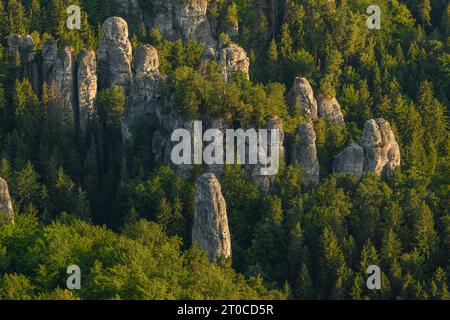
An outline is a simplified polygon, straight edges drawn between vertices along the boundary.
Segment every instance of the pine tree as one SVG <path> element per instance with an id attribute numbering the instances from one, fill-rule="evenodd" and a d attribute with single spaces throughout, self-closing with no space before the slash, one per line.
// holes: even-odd
<path id="1" fill-rule="evenodd" d="M 419 6 L 419 14 L 422 21 L 422 22 L 423 29 L 425 29 L 425 25 L 430 25 L 431 17 L 430 18 L 431 8 L 432 10 L 430 0 L 422 0 Z"/>
<path id="2" fill-rule="evenodd" d="M 30 8 L 28 13 L 28 17 L 30 24 L 30 30 L 33 31 L 40 33 L 42 29 L 42 20 L 40 1 L 38 0 L 31 0 Z"/>
<path id="3" fill-rule="evenodd" d="M 281 55 L 283 59 L 288 59 L 292 51 L 293 42 L 292 38 L 290 34 L 289 25 L 285 23 L 282 27 L 282 30 L 280 42 L 280 49 Z"/>
<path id="4" fill-rule="evenodd" d="M 6 22 L 6 29 L 8 34 L 17 34 L 23 36 L 27 35 L 28 25 L 28 20 L 25 13 L 25 9 L 22 4 L 19 0 L 9 0 L 8 3 L 7 10 L 6 15 L 7 13 Z"/>

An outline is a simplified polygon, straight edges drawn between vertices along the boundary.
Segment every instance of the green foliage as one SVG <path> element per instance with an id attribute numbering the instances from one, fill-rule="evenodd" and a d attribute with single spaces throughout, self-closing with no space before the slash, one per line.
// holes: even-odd
<path id="1" fill-rule="evenodd" d="M 21 255 L 22 259 L 14 267 L 17 272 L 13 273 L 3 267 L 1 271 L 3 275 L 0 281 L 0 298 L 5 299 L 223 299 L 227 298 L 240 299 L 279 299 L 284 297 L 281 292 L 268 290 L 263 287 L 260 279 L 246 279 L 229 268 L 209 263 L 205 254 L 196 248 L 192 248 L 183 253 L 180 249 L 180 238 L 169 238 L 158 224 L 142 220 L 126 225 L 122 233 L 117 234 L 102 227 L 95 227 L 79 220 L 57 221 L 47 226 L 38 226 L 33 217 L 21 216 L 16 225 L 0 225 L 0 240 L 6 251 L 6 255 L 0 256 L 2 260 L 14 259 L 15 255 Z M 60 288 L 65 287 L 66 269 L 69 264 L 78 264 L 83 272 L 83 285 L 81 291 L 69 292 Z M 30 272 L 36 275 L 32 279 L 18 272 Z M 24 233 L 32 223 L 34 227 L 34 233 Z M 20 246 L 20 242 L 26 242 L 27 246 Z"/>
<path id="2" fill-rule="evenodd" d="M 66 30 L 66 0 L 0 1 L 0 176 L 8 181 L 17 225 L 0 224 L 0 299 L 280 299 L 449 299 L 450 224 L 448 178 L 450 174 L 448 123 L 450 83 L 450 5 L 443 1 L 386 1 L 379 3 L 383 14 L 381 31 L 366 28 L 368 1 L 293 0 L 289 1 L 217 1 L 208 11 L 218 41 L 225 46 L 233 41 L 246 49 L 251 63 L 250 81 L 238 71 L 228 83 L 222 78 L 223 67 L 216 62 L 202 63 L 205 45 L 193 39 L 166 39 L 158 29 L 150 29 L 131 13 L 123 14 L 115 3 L 96 0 L 69 1 L 82 6 L 81 30 Z M 63 124 L 58 117 L 59 106 L 55 83 L 38 88 L 26 64 L 28 51 L 20 49 L 17 55 L 8 49 L 6 39 L 9 34 L 32 35 L 38 54 L 47 39 L 56 39 L 59 47 L 72 46 L 76 53 L 85 48 L 96 49 L 105 17 L 120 15 L 128 20 L 133 47 L 150 42 L 158 51 L 161 73 L 167 80 L 162 92 L 182 118 L 208 121 L 219 118 L 235 126 L 265 126 L 268 117 L 275 115 L 283 120 L 287 152 L 296 128 L 307 120 L 300 115 L 288 115 L 285 93 L 297 76 L 307 77 L 317 94 L 338 98 L 345 118 L 344 128 L 321 118 L 314 121 L 321 179 L 317 187 L 301 185 L 302 171 L 298 163 L 283 163 L 270 194 L 264 193 L 247 171 L 238 166 L 226 166 L 219 177 L 227 204 L 233 255 L 230 265 L 210 264 L 202 251 L 191 245 L 191 230 L 194 207 L 194 181 L 199 171 L 183 178 L 168 166 L 159 167 L 152 148 L 156 129 L 143 120 L 132 128 L 135 139 L 130 145 L 122 143 L 121 122 L 127 102 L 125 91 L 119 86 L 98 91 L 95 114 L 85 135 Z M 389 121 L 401 149 L 402 165 L 386 182 L 369 173 L 360 179 L 332 173 L 333 158 L 346 146 L 359 140 L 365 120 L 380 117 Z M 66 267 L 75 263 L 84 270 L 82 291 L 65 291 Z M 382 290 L 373 292 L 365 287 L 367 265 L 378 264 L 382 271 Z M 155 16 L 153 1 L 138 1 L 146 18 Z M 239 27 L 239 34 L 230 38 L 229 29 Z"/>

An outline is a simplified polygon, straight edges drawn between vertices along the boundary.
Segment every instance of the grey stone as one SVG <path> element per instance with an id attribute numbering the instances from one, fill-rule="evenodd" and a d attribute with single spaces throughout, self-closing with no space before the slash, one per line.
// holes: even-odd
<path id="1" fill-rule="evenodd" d="M 194 217 L 194 223 L 192 231 L 192 241 L 207 253 L 209 260 L 216 263 L 220 258 L 227 258 L 231 257 L 231 238 L 228 225 L 227 209 L 225 200 L 222 194 L 221 186 L 214 173 L 205 173 L 196 180 L 195 208 Z"/>
<path id="2" fill-rule="evenodd" d="M 300 165 L 302 169 L 302 183 L 306 185 L 312 184 L 317 185 L 319 181 L 320 176 L 319 175 L 319 163 L 317 155 L 316 143 L 316 136 L 312 122 L 308 122 L 308 123 L 300 125 L 297 130 L 295 135 L 294 140 L 291 157 L 292 161 L 297 161 Z"/>
<path id="3" fill-rule="evenodd" d="M 6 181 L 0 177 L 0 224 L 7 222 L 14 224 L 15 223 L 14 219 L 14 215 L 12 203 L 10 196 L 9 191 L 8 185 Z"/>
<path id="4" fill-rule="evenodd" d="M 321 96 L 319 96 L 318 101 L 318 111 L 319 117 L 327 119 L 338 124 L 342 127 L 345 123 L 344 122 L 344 118 L 342 113 L 341 108 L 339 103 L 335 97 L 329 98 Z"/>
<path id="5" fill-rule="evenodd" d="M 318 108 L 316 99 L 315 99 L 313 90 L 310 84 L 306 78 L 301 77 L 297 77 L 295 80 L 293 85 L 287 96 L 287 101 L 291 115 L 297 112 L 300 114 L 310 118 L 311 119 L 317 119 L 318 113 Z"/>
<path id="6" fill-rule="evenodd" d="M 124 19 L 117 17 L 110 17 L 103 23 L 102 30 L 102 38 L 98 47 L 97 52 L 99 63 L 99 88 L 109 88 L 115 86 L 122 86 L 127 93 L 131 84 L 132 78 L 131 62 L 132 60 L 132 47 L 128 37 L 128 27 L 127 23 Z"/>
<path id="7" fill-rule="evenodd" d="M 77 82 L 78 91 L 79 113 L 79 124 L 81 132 L 85 134 L 89 122 L 95 115 L 97 91 L 96 55 L 94 51 L 90 50 L 82 50 L 79 55 Z"/>

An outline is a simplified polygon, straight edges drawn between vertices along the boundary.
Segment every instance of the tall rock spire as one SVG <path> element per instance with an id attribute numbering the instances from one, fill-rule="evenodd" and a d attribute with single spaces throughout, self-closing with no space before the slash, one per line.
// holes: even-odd
<path id="1" fill-rule="evenodd" d="M 192 233 L 192 241 L 207 252 L 210 261 L 216 262 L 222 257 L 227 258 L 231 257 L 231 239 L 228 224 L 227 210 L 226 203 L 221 191 L 221 186 L 214 173 L 205 173 L 197 179 L 196 183 L 195 206 L 194 223 Z"/>

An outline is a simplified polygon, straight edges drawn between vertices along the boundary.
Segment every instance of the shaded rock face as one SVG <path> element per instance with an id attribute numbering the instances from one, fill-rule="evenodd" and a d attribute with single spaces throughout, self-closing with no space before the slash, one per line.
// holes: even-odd
<path id="1" fill-rule="evenodd" d="M 134 75 L 130 93 L 129 95 L 122 122 L 122 132 L 125 139 L 130 139 L 131 135 L 130 130 L 131 126 L 141 119 L 146 121 L 155 127 L 159 127 L 162 114 L 163 103 L 161 90 L 166 80 L 159 74 L 159 61 L 157 52 L 154 47 L 149 45 L 139 47 L 136 51 L 133 66 Z"/>
<path id="2" fill-rule="evenodd" d="M 400 165 L 401 159 L 400 150 L 394 134 L 390 127 L 390 123 L 382 118 L 369 120 L 365 123 L 361 139 L 358 143 L 348 147 L 337 156 L 334 162 L 333 167 L 336 172 L 347 173 L 352 174 L 360 178 L 364 172 L 372 172 L 380 176 L 384 179 L 393 174 L 394 170 Z"/>
<path id="3" fill-rule="evenodd" d="M 33 51 L 35 44 L 33 38 L 29 35 L 23 37 L 16 34 L 12 34 L 7 37 L 7 42 L 9 50 L 14 63 L 19 61 L 22 65 L 22 76 L 30 81 L 34 92 L 38 93 L 41 89 L 42 85 L 41 80 L 41 64 L 39 54 L 35 51 Z M 24 56 L 21 56 L 21 53 L 24 53 Z"/>
<path id="4" fill-rule="evenodd" d="M 363 175 L 364 169 L 364 150 L 359 144 L 355 143 L 346 148 L 340 153 L 337 155 L 333 164 L 333 169 L 335 172 L 348 173 L 352 174 L 359 179 Z"/>
<path id="5" fill-rule="evenodd" d="M 345 124 L 343 114 L 342 114 L 340 105 L 335 97 L 331 98 L 327 98 L 319 96 L 318 111 L 319 117 L 328 119 L 342 126 Z"/>
<path id="6" fill-rule="evenodd" d="M 69 125 L 74 126 L 77 118 L 77 113 L 78 109 L 75 103 L 75 96 L 76 62 L 73 48 L 68 47 L 58 50 L 56 41 L 52 40 L 44 44 L 43 53 L 43 79 L 47 84 L 48 86 L 53 87 L 56 94 L 54 103 L 55 109 L 54 111 L 62 121 Z"/>
<path id="7" fill-rule="evenodd" d="M 124 87 L 126 92 L 128 92 L 132 78 L 131 64 L 132 58 L 132 47 L 128 37 L 128 27 L 127 23 L 124 19 L 117 17 L 111 17 L 104 22 L 102 28 L 102 38 L 98 47 L 97 52 L 99 63 L 99 88 L 108 88 L 116 85 Z"/>
<path id="8" fill-rule="evenodd" d="M 305 78 L 301 77 L 297 77 L 295 80 L 293 85 L 287 96 L 287 101 L 289 108 L 291 114 L 298 112 L 302 115 L 309 117 L 311 119 L 317 119 L 318 113 L 318 107 L 316 99 L 315 99 L 313 90 L 309 82 Z"/>
<path id="9" fill-rule="evenodd" d="M 298 161 L 301 166 L 302 170 L 302 183 L 306 185 L 311 184 L 317 185 L 319 181 L 319 164 L 317 154 L 316 143 L 316 136 L 312 122 L 308 122 L 308 123 L 300 125 L 296 132 L 296 133 L 292 147 L 292 152 L 291 159 L 293 162 Z"/>
<path id="10" fill-rule="evenodd" d="M 137 0 L 114 0 L 115 6 L 116 11 L 122 16 L 125 16 L 133 19 L 134 20 L 139 24 L 143 22 L 143 13 L 139 5 L 139 1 Z"/>
<path id="11" fill-rule="evenodd" d="M 197 179 L 196 184 L 194 223 L 192 231 L 192 241 L 202 249 L 206 251 L 210 261 L 216 262 L 222 257 L 227 258 L 231 257 L 231 239 L 228 225 L 228 221 L 226 203 L 221 191 L 221 186 L 214 173 L 205 173 Z"/>
<path id="12" fill-rule="evenodd" d="M 285 156 L 283 122 L 278 116 L 272 116 L 268 119 L 266 127 L 268 136 L 267 139 L 267 150 L 259 146 L 258 147 L 258 153 L 261 154 L 261 153 L 265 156 L 271 156 L 272 145 L 279 150 L 279 167 L 281 167 L 283 161 Z M 261 168 L 269 168 L 271 164 L 269 163 L 268 165 L 264 165 L 260 164 L 252 166 L 248 166 L 251 170 L 253 178 L 256 184 L 267 194 L 273 191 L 276 175 L 269 175 L 265 176 L 261 175 Z M 272 141 L 271 136 L 271 130 L 275 130 L 275 129 L 279 130 L 280 136 L 280 141 Z"/>
<path id="13" fill-rule="evenodd" d="M 7 222 L 13 223 L 14 225 L 14 216 L 11 198 L 10 198 L 8 186 L 7 182 L 4 179 L 0 178 L 0 224 Z"/>
<path id="14" fill-rule="evenodd" d="M 7 43 L 9 50 L 10 48 L 11 53 L 15 54 L 16 53 L 18 49 L 25 48 L 33 48 L 35 44 L 33 38 L 29 35 L 23 37 L 19 35 L 15 34 L 12 34 L 7 37 Z"/>
<path id="15" fill-rule="evenodd" d="M 234 73 L 238 71 L 243 72 L 246 78 L 249 79 L 249 74 L 250 62 L 244 49 L 236 44 L 232 43 L 226 47 L 220 50 L 219 58 L 219 62 L 223 67 L 223 75 L 226 81 L 232 81 Z"/>
<path id="16" fill-rule="evenodd" d="M 79 106 L 79 124 L 81 132 L 86 132 L 87 127 L 90 120 L 95 115 L 95 107 L 97 92 L 97 84 L 96 61 L 95 51 L 89 50 L 84 50 L 80 52 L 79 57 L 77 79 L 78 98 Z"/>
<path id="17" fill-rule="evenodd" d="M 145 13 L 145 21 L 147 25 L 158 28 L 165 37 L 170 40 L 176 40 L 180 38 L 184 40 L 189 39 L 194 39 L 204 43 L 206 47 L 214 46 L 215 42 L 212 35 L 211 26 L 207 16 L 208 4 L 208 0 L 191 0 L 187 1 L 171 0 L 150 0 L 150 7 L 152 8 Z"/>

